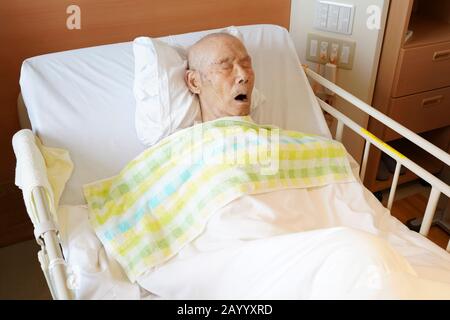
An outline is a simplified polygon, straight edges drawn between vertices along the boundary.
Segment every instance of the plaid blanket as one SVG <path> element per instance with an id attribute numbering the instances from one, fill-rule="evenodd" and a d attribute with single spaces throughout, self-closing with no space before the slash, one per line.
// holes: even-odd
<path id="1" fill-rule="evenodd" d="M 272 126 L 263 126 L 253 123 L 249 117 L 226 117 L 181 130 L 166 138 L 145 151 L 127 165 L 117 176 L 85 185 L 84 190 L 90 213 L 90 220 L 97 235 L 107 250 L 122 266 L 132 281 L 153 267 L 166 261 L 201 233 L 210 215 L 223 206 L 245 194 L 254 194 L 289 188 L 306 188 L 355 181 L 347 158 L 345 149 L 341 143 L 318 136 L 283 130 Z"/>

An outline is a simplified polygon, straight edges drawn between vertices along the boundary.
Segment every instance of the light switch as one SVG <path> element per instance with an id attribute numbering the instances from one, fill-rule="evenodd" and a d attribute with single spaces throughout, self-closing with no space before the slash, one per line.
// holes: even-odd
<path id="1" fill-rule="evenodd" d="M 339 6 L 335 5 L 330 5 L 329 8 L 328 13 L 327 28 L 328 30 L 337 31 L 338 27 L 339 11 Z"/>
<path id="2" fill-rule="evenodd" d="M 315 17 L 314 26 L 318 28 L 326 28 L 328 15 L 328 11 L 329 5 L 326 3 L 322 3 L 320 1 L 316 7 L 316 12 Z"/>
<path id="3" fill-rule="evenodd" d="M 353 18 L 355 9 L 354 5 L 331 1 L 317 0 L 316 5 L 315 17 L 314 22 L 314 27 L 321 30 L 329 31 L 339 33 L 348 34 L 352 33 Z"/>
<path id="4" fill-rule="evenodd" d="M 322 3 L 320 7 L 320 14 L 321 20 L 326 20 L 326 19 L 328 15 L 329 5 L 324 3 Z"/>
<path id="5" fill-rule="evenodd" d="M 337 29 L 339 32 L 346 33 L 349 31 L 350 20 L 351 10 L 349 7 L 341 7 L 340 9 L 338 21 L 338 27 Z"/>

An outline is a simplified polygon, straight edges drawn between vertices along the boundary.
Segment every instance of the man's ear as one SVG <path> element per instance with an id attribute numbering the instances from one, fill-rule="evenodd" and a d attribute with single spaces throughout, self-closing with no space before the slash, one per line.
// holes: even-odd
<path id="1" fill-rule="evenodd" d="M 198 71 L 192 70 L 187 70 L 185 74 L 185 81 L 190 91 L 195 94 L 200 94 L 200 82 L 199 75 Z"/>

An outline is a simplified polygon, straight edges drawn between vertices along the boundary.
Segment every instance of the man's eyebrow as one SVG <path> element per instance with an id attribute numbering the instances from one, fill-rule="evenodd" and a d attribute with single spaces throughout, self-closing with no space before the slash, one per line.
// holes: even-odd
<path id="1" fill-rule="evenodd" d="M 218 64 L 227 63 L 231 61 L 231 58 L 230 57 L 226 57 L 224 58 L 220 58 L 213 62 L 214 64 Z"/>
<path id="2" fill-rule="evenodd" d="M 246 55 L 246 56 L 240 59 L 239 61 L 251 61 L 251 56 L 250 55 Z"/>
<path id="3" fill-rule="evenodd" d="M 226 63 L 230 63 L 233 59 L 229 57 L 223 57 L 225 58 L 220 58 L 214 61 L 213 60 L 213 64 L 218 65 Z M 240 61 L 239 62 L 247 61 L 251 61 L 251 56 L 249 55 L 247 55 L 238 60 Z"/>

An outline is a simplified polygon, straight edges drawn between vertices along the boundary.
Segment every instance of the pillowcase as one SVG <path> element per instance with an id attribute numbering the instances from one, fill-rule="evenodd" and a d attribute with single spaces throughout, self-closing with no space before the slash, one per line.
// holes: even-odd
<path id="1" fill-rule="evenodd" d="M 185 82 L 184 78 L 187 67 L 187 49 L 180 46 L 168 44 L 164 41 L 147 37 L 138 37 L 133 42 L 133 49 L 135 61 L 135 74 L 133 90 L 136 102 L 135 125 L 138 138 L 144 145 L 148 147 L 153 145 L 165 137 L 180 129 L 192 126 L 197 122 L 201 122 L 200 104 L 197 95 L 191 93 Z M 265 102 L 265 98 L 255 87 L 252 94 L 251 115 L 255 115 L 257 107 Z M 236 27 L 229 27 L 221 31 L 230 33 L 242 40 L 242 37 Z"/>

